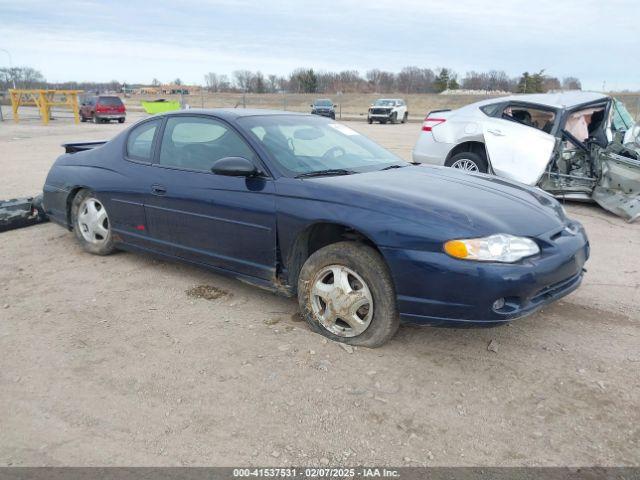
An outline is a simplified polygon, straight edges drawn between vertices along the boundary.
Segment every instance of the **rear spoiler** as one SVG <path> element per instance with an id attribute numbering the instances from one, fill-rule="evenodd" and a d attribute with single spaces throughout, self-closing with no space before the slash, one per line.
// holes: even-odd
<path id="1" fill-rule="evenodd" d="M 61 146 L 65 148 L 65 153 L 69 153 L 71 154 L 79 152 L 93 149 L 103 145 L 108 142 L 104 141 L 95 141 L 93 142 L 82 142 L 66 143 Z"/>
<path id="2" fill-rule="evenodd" d="M 449 112 L 453 110 L 449 109 L 440 109 L 438 110 L 434 110 L 430 111 L 427 115 L 427 117 L 431 116 L 431 115 L 436 113 Z"/>

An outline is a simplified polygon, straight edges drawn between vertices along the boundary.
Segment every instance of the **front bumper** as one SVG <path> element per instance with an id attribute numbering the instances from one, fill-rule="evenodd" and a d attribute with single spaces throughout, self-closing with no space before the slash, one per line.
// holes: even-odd
<path id="1" fill-rule="evenodd" d="M 578 222 L 571 222 L 579 229 L 575 235 L 565 230 L 552 232 L 538 239 L 543 246 L 539 255 L 514 264 L 486 263 L 454 259 L 442 252 L 434 252 L 394 249 L 383 249 L 383 254 L 391 268 L 396 286 L 398 307 L 402 321 L 414 323 L 443 326 L 487 325 L 504 323 L 531 314 L 543 306 L 567 295 L 579 287 L 585 271 L 584 265 L 589 256 L 589 243 L 583 228 Z M 494 301 L 504 299 L 505 303 L 502 308 L 494 309 Z"/>
<path id="2" fill-rule="evenodd" d="M 393 112 L 379 113 L 381 112 L 374 113 L 370 111 L 368 113 L 368 118 L 375 119 L 373 120 L 382 119 L 389 119 L 391 116 Z"/>
<path id="3" fill-rule="evenodd" d="M 335 118 L 335 112 L 333 111 L 312 111 L 312 114 L 330 118 Z"/>

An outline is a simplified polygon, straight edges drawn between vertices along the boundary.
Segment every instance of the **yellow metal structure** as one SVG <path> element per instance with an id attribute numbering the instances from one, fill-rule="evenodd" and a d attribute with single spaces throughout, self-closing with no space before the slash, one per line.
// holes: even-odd
<path id="1" fill-rule="evenodd" d="M 83 90 L 50 90 L 36 89 L 32 90 L 20 89 L 9 89 L 11 99 L 14 122 L 19 122 L 19 116 L 18 109 L 22 106 L 37 106 L 44 124 L 47 125 L 51 117 L 51 107 L 67 107 L 72 110 L 76 124 L 80 122 L 78 96 Z"/>

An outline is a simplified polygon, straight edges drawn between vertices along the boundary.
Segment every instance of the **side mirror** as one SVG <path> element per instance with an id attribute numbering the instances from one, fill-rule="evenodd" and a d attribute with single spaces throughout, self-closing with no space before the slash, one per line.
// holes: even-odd
<path id="1" fill-rule="evenodd" d="M 254 163 L 247 159 L 242 157 L 227 157 L 217 160 L 212 166 L 211 171 L 215 174 L 228 176 L 245 177 L 252 177 L 257 175 L 260 173 Z"/>
<path id="2" fill-rule="evenodd" d="M 310 107 L 312 108 L 315 106 L 312 104 L 310 104 Z"/>
<path id="3" fill-rule="evenodd" d="M 334 109 L 338 107 L 337 103 L 336 105 L 335 103 L 333 106 Z"/>

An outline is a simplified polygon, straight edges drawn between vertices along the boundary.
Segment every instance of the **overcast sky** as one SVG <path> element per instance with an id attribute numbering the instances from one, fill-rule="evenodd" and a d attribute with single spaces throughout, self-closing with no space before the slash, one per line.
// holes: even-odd
<path id="1" fill-rule="evenodd" d="M 0 0 L 0 48 L 10 51 L 14 66 L 31 66 L 40 70 L 49 81 L 81 80 L 150 83 L 154 77 L 166 83 L 178 77 L 185 82 L 202 84 L 205 72 L 229 73 L 238 69 L 260 70 L 264 73 L 285 74 L 300 66 L 331 70 L 377 68 L 395 71 L 407 65 L 432 68 L 449 66 L 461 75 L 470 70 L 504 69 L 511 76 L 542 69 L 557 77 L 576 75 L 587 89 L 600 90 L 605 80 L 607 89 L 640 89 L 640 2 L 633 0 L 513 0 L 509 1 L 445 0 L 281 0 L 140 1 L 136 0 L 60 0 L 54 1 Z M 8 56 L 0 50 L 0 65 L 8 65 Z"/>

